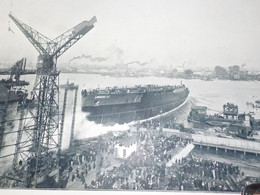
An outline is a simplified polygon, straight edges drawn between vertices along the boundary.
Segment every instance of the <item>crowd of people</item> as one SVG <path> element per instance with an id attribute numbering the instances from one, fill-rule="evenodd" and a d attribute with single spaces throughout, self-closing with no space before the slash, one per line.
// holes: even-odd
<path id="1" fill-rule="evenodd" d="M 120 139 L 124 139 L 131 134 L 127 132 L 117 137 L 112 135 L 105 137 L 101 137 L 85 141 L 79 141 L 73 146 L 77 153 L 75 156 L 75 151 L 65 152 L 60 160 L 60 167 L 62 178 L 61 187 L 68 187 L 76 183 L 80 184 L 85 189 L 113 189 L 136 190 L 174 190 L 225 191 L 230 190 L 228 183 L 229 176 L 236 178 L 241 174 L 239 167 L 235 165 L 197 158 L 190 156 L 177 161 L 168 168 L 166 165 L 176 153 L 193 141 L 187 138 L 181 138 L 175 135 L 167 135 L 157 130 L 140 131 L 136 132 L 138 149 L 130 156 L 126 159 L 117 159 L 114 155 L 114 146 L 118 143 Z M 108 156 L 116 159 L 119 163 L 109 168 L 103 166 Z M 145 123 L 141 125 L 158 126 L 158 120 L 154 120 L 153 122 Z M 45 166 L 52 166 L 54 162 L 48 162 Z M 33 168 L 34 164 L 33 158 L 30 162 Z M 22 162 L 18 163 L 22 166 Z"/>
<path id="2" fill-rule="evenodd" d="M 154 119 L 154 120 L 143 122 L 137 125 L 139 129 L 141 127 L 146 129 L 135 132 L 137 139 L 137 150 L 130 156 L 126 159 L 117 159 L 114 155 L 114 146 L 119 143 L 120 139 L 124 139 L 132 133 L 126 132 L 116 137 L 112 135 L 99 137 L 86 140 L 76 141 L 72 150 L 63 153 L 60 160 L 60 169 L 62 177 L 61 187 L 65 188 L 77 183 L 87 189 L 114 189 L 137 190 L 172 190 L 225 191 L 230 190 L 229 181 L 231 176 L 236 179 L 242 174 L 238 166 L 231 164 L 197 158 L 191 155 L 175 162 L 169 167 L 167 164 L 179 151 L 192 142 L 191 138 L 182 138 L 175 135 L 168 135 L 160 130 L 160 119 Z M 31 164 L 27 169 L 33 179 L 34 173 L 35 161 L 33 157 L 26 162 Z M 103 166 L 106 160 L 108 156 L 115 159 L 118 163 L 111 167 Z M 43 159 L 39 161 L 39 166 L 54 166 L 56 161 L 46 162 Z M 24 162 L 19 161 L 19 166 L 23 167 Z"/>
<path id="3" fill-rule="evenodd" d="M 195 133 L 194 132 L 191 128 L 185 128 L 183 124 L 175 123 L 174 122 L 172 118 L 169 118 L 169 116 L 163 116 L 160 118 L 155 118 L 151 120 L 144 121 L 139 124 L 136 125 L 139 127 L 144 128 L 150 130 L 159 130 L 161 128 L 171 129 L 175 129 L 185 132 Z"/>
<path id="4" fill-rule="evenodd" d="M 125 139 L 130 133 L 126 132 L 121 135 L 116 137 L 112 135 L 97 138 L 84 141 L 76 141 L 73 151 L 63 153 L 60 162 L 60 169 L 62 177 L 61 187 L 68 187 L 74 183 L 78 183 L 86 189 L 109 189 L 144 190 L 209 190 L 220 191 L 229 189 L 226 182 L 229 175 L 238 176 L 240 172 L 239 168 L 231 164 L 222 163 L 218 162 L 189 157 L 177 161 L 169 167 L 165 166 L 173 157 L 179 151 L 193 141 L 187 138 L 181 138 L 175 135 L 167 135 L 159 130 L 160 121 L 158 119 L 143 123 L 139 125 L 147 128 L 155 127 L 145 131 L 137 131 L 137 150 L 130 156 L 126 159 L 117 159 L 114 155 L 114 146 L 118 143 L 120 139 Z M 108 168 L 104 164 L 108 160 L 107 156 L 113 158 L 120 162 Z M 51 166 L 56 162 L 50 162 L 45 165 Z M 34 167 L 33 158 L 30 162 Z"/>
<path id="5" fill-rule="evenodd" d="M 96 147 L 97 143 L 97 140 L 91 140 L 86 146 L 85 144 L 85 148 L 81 148 L 76 151 L 76 156 L 74 153 L 66 152 L 63 157 L 60 161 L 60 165 L 62 177 L 62 186 L 60 187 L 65 187 L 70 183 L 76 182 L 78 181 L 84 185 L 86 184 L 86 178 L 90 171 L 96 169 L 97 165 L 97 155 L 100 149 Z"/>
<path id="6" fill-rule="evenodd" d="M 113 169 L 105 172 L 101 174 L 97 180 L 91 182 L 91 185 L 87 188 L 102 189 L 132 189 L 136 190 L 147 189 L 158 189 L 165 190 L 165 176 L 166 164 L 171 158 L 171 152 L 175 150 L 180 147 L 183 147 L 191 141 L 189 140 L 184 140 L 176 136 L 168 136 L 152 131 L 146 131 L 144 132 L 138 132 L 138 150 L 134 153 L 125 161 L 118 167 L 113 167 Z"/>
<path id="7" fill-rule="evenodd" d="M 76 182 L 80 182 L 86 189 L 90 184 L 87 178 L 90 172 L 95 172 L 94 176 L 102 177 L 102 175 L 97 175 L 102 169 L 103 164 L 105 160 L 104 156 L 114 156 L 114 146 L 117 142 L 118 144 L 118 140 L 126 135 L 122 135 L 118 137 L 108 136 L 105 138 L 100 137 L 95 139 L 84 141 L 79 141 L 73 146 L 78 149 L 76 155 L 67 151 L 61 161 L 60 165 L 64 183 L 62 186 L 66 187 L 66 185 L 71 184 Z"/>
<path id="8" fill-rule="evenodd" d="M 188 190 L 211 191 L 225 191 L 230 189 L 226 181 L 230 175 L 235 177 L 239 175 L 240 171 L 238 167 L 230 164 L 190 157 L 182 159 L 174 164 L 170 167 L 166 167 L 166 164 L 171 158 L 170 152 L 174 151 L 179 147 L 183 148 L 192 141 L 189 139 L 182 139 L 176 136 L 167 136 L 163 134 L 156 134 L 152 131 L 148 131 L 144 132 L 139 132 L 138 137 L 139 141 L 138 150 L 129 157 L 126 161 L 122 161 L 121 165 L 117 167 L 115 166 L 110 170 L 101 173 L 97 179 L 92 181 L 90 185 L 86 187 L 89 189 L 115 189 L 138 190 Z"/>
<path id="9" fill-rule="evenodd" d="M 156 129 L 160 127 L 160 119 L 158 118 L 154 118 L 156 119 L 144 121 L 140 123 L 139 123 L 136 125 L 140 128 L 151 129 Z"/>
<path id="10" fill-rule="evenodd" d="M 168 188 L 170 190 L 176 189 L 183 190 L 218 191 L 224 191 L 231 190 L 228 184 L 228 177 L 232 175 L 235 178 L 239 176 L 240 172 L 239 167 L 232 164 L 223 163 L 215 161 L 210 160 L 206 160 L 198 158 L 187 158 L 180 162 L 179 161 L 178 167 L 178 171 L 175 170 L 175 174 L 171 176 L 169 181 Z"/>

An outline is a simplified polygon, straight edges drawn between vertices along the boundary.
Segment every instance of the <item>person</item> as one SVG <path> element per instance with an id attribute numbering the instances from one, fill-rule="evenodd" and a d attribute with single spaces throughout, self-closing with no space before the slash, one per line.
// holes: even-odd
<path id="1" fill-rule="evenodd" d="M 72 176 L 72 183 L 74 181 L 75 177 L 74 173 Z"/>
<path id="2" fill-rule="evenodd" d="M 83 171 L 81 174 L 81 180 L 82 184 L 85 184 L 85 178 L 83 174 Z"/>

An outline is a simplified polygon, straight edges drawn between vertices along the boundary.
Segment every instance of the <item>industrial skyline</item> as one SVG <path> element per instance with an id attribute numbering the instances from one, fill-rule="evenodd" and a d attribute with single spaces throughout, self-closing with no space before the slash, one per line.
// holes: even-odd
<path id="1" fill-rule="evenodd" d="M 244 0 L 230 0 L 226 1 L 220 0 L 213 1 L 197 0 L 193 1 L 187 0 L 182 1 L 178 0 L 172 1 L 168 0 L 136 1 L 127 0 L 123 1 L 114 0 L 100 1 L 78 0 L 76 3 L 70 0 L 62 1 L 58 0 L 54 1 L 44 0 L 34 1 L 30 0 L 16 1 L 1 0 L 0 13 L 0 21 L 2 25 L 0 32 L 0 61 L 14 62 L 23 57 L 27 57 L 28 61 L 37 62 L 37 52 L 23 36 L 16 26 L 10 22 L 8 15 L 10 11 L 17 17 L 48 37 L 54 39 L 56 35 L 66 31 L 80 20 L 89 20 L 93 15 L 97 15 L 98 25 L 89 35 L 89 39 L 80 43 L 59 59 L 60 63 L 68 62 L 72 58 L 83 54 L 103 58 L 108 58 L 107 63 L 112 66 L 121 62 L 125 63 L 133 61 L 149 62 L 149 66 L 179 66 L 185 64 L 186 68 L 195 67 L 212 67 L 219 65 L 226 67 L 233 65 L 239 65 L 246 64 L 246 69 L 253 70 L 259 67 L 260 58 L 258 54 L 260 47 L 259 27 L 258 23 L 260 2 L 253 0 L 248 1 Z"/>

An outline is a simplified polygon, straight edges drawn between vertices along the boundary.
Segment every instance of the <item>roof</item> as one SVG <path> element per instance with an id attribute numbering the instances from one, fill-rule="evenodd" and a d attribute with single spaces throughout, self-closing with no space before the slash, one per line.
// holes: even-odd
<path id="1" fill-rule="evenodd" d="M 192 106 L 192 108 L 190 109 L 195 110 L 206 110 L 208 108 L 205 106 Z"/>

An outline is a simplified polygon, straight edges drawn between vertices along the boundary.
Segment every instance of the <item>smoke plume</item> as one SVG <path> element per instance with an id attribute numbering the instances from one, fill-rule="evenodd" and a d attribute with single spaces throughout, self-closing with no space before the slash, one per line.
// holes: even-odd
<path id="1" fill-rule="evenodd" d="M 89 59 L 94 62 L 98 62 L 105 61 L 109 58 L 108 57 L 104 58 L 105 57 L 93 57 L 90 55 L 81 54 L 83 55 L 74 57 L 73 58 L 69 60 L 69 63 L 74 60 L 79 59 L 86 58 L 84 59 Z"/>
<path id="2" fill-rule="evenodd" d="M 124 64 L 127 65 L 134 64 L 135 63 L 141 65 L 139 66 L 144 66 L 148 64 L 148 62 L 144 62 L 142 63 L 139 61 L 131 61 L 131 62 Z"/>

